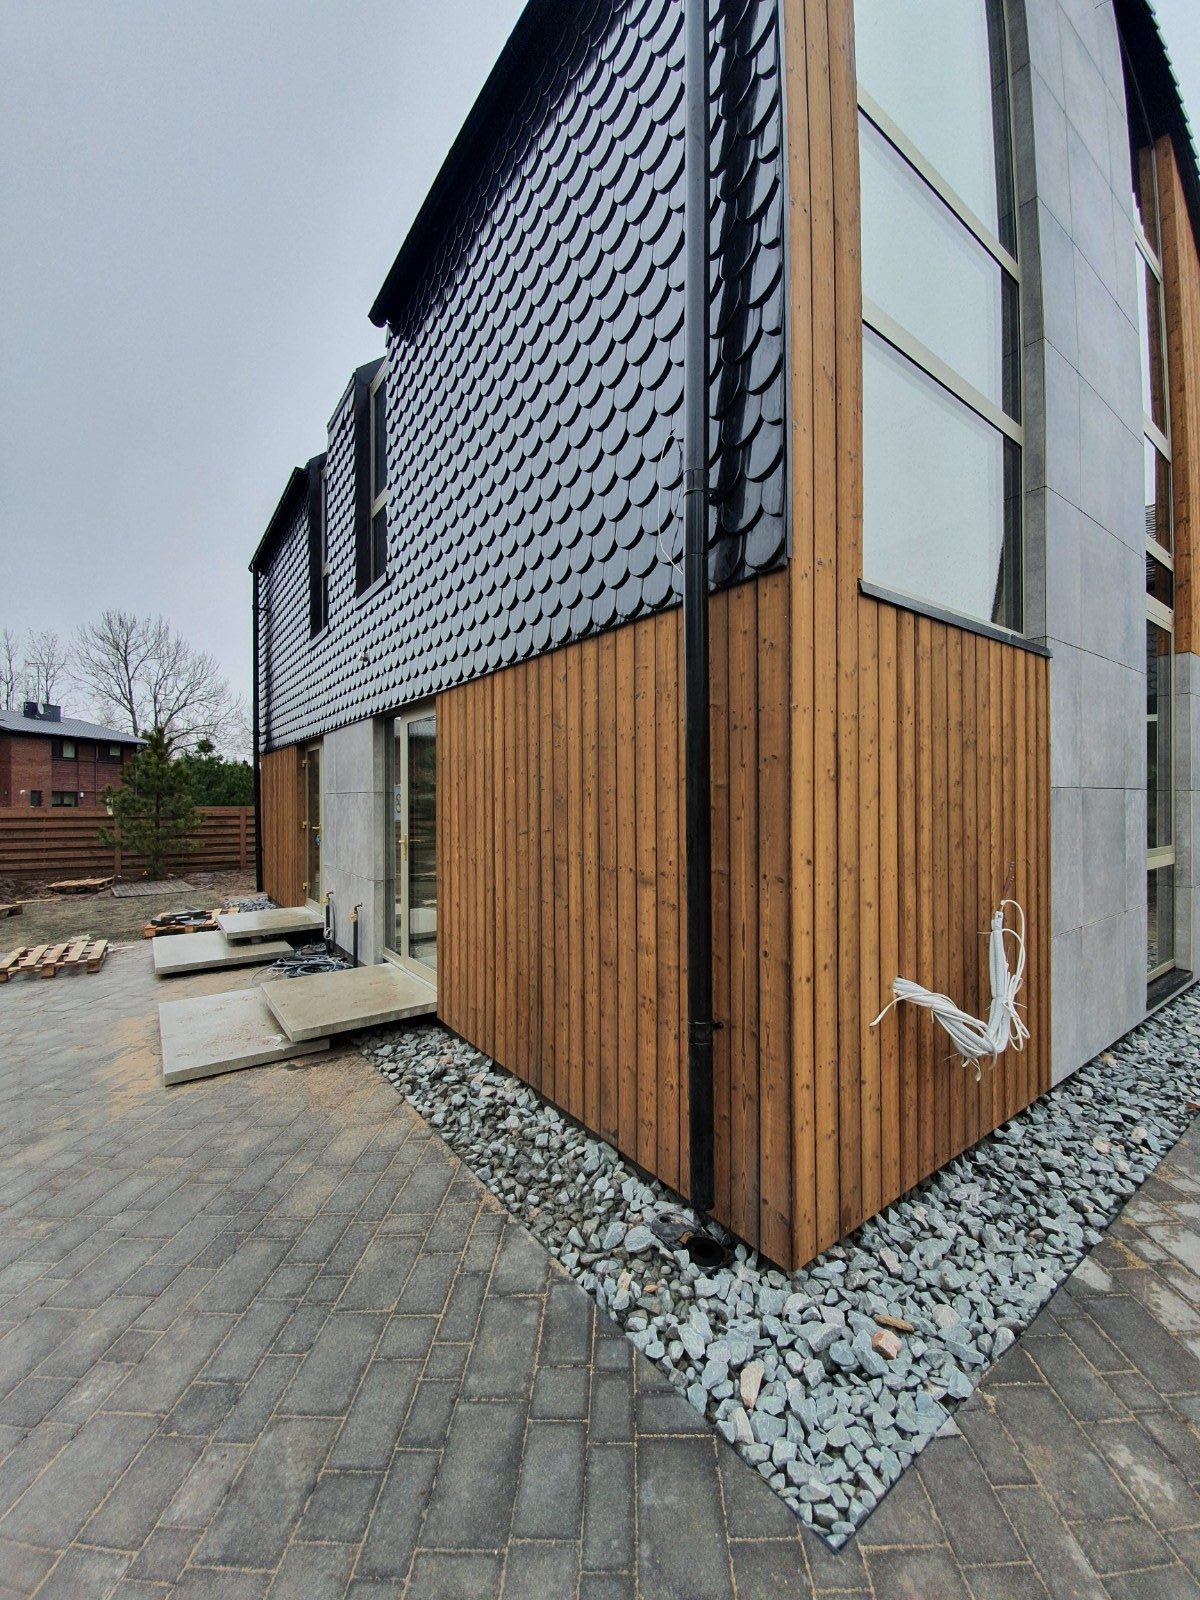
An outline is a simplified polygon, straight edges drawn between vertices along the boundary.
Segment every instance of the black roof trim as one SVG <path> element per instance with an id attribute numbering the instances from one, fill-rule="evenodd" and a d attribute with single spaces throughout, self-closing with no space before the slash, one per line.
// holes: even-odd
<path id="1" fill-rule="evenodd" d="M 1121 36 L 1132 60 L 1155 138 L 1169 135 L 1175 148 L 1183 187 L 1196 240 L 1200 246 L 1200 170 L 1195 143 L 1181 92 L 1151 0 L 1113 0 Z"/>
<path id="2" fill-rule="evenodd" d="M 333 410 L 327 424 L 327 432 L 331 432 L 336 422 L 354 391 L 357 383 L 361 380 L 371 382 L 385 360 L 385 356 L 380 356 L 354 369 Z"/>
<path id="3" fill-rule="evenodd" d="M 493 132 L 496 120 L 511 106 L 540 63 L 553 52 L 573 24 L 581 20 L 589 9 L 585 0 L 529 0 L 526 5 L 429 190 L 368 315 L 379 328 L 394 320 L 417 284 L 433 246 L 442 231 L 471 175 L 479 168 L 494 141 Z"/>
<path id="4" fill-rule="evenodd" d="M 306 490 L 309 479 L 309 468 L 316 457 L 304 466 L 293 468 L 281 497 L 262 537 L 252 557 L 249 568 L 251 572 L 260 569 L 271 548 L 285 529 L 299 502 L 301 496 Z"/>

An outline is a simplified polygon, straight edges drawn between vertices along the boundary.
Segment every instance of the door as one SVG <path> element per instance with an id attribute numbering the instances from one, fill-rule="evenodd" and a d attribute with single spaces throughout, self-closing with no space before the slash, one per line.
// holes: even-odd
<path id="1" fill-rule="evenodd" d="M 304 786 L 305 808 L 304 824 L 306 845 L 304 894 L 307 901 L 319 904 L 323 895 L 321 859 L 322 819 L 321 746 L 315 745 L 307 749 L 304 760 Z"/>
<path id="2" fill-rule="evenodd" d="M 392 808 L 393 882 L 390 948 L 395 955 L 436 971 L 437 927 L 436 882 L 436 730 L 434 710 L 429 707 L 397 717 L 393 725 L 393 777 Z"/>

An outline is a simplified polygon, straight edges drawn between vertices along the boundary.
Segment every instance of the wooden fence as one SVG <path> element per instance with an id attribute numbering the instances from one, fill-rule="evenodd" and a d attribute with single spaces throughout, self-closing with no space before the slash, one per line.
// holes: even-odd
<path id="1" fill-rule="evenodd" d="M 99 833 L 111 823 L 103 809 L 71 809 L 0 813 L 0 877 L 20 881 L 44 881 L 79 875 L 136 878 L 144 873 L 144 862 L 138 855 L 100 844 Z M 255 848 L 254 807 L 201 807 L 196 847 L 170 857 L 168 864 L 173 872 L 252 870 Z"/>

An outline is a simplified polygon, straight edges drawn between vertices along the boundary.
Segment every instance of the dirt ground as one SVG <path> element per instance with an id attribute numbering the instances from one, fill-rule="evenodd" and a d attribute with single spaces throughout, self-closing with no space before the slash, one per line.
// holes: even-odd
<path id="1" fill-rule="evenodd" d="M 103 937 L 114 943 L 140 939 L 143 925 L 152 917 L 164 911 L 198 907 L 211 908 L 232 897 L 255 894 L 254 875 L 250 872 L 190 873 L 186 880 L 193 889 L 177 895 L 115 898 L 109 889 L 86 895 L 52 895 L 35 885 L 23 885 L 14 894 L 11 886 L 0 885 L 0 902 L 16 898 L 24 902 L 19 916 L 0 919 L 0 954 L 17 946 L 59 942 L 75 936 Z"/>

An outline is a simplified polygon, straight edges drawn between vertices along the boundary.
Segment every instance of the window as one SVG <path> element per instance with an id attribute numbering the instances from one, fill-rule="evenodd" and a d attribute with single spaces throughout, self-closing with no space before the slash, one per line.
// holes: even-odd
<path id="1" fill-rule="evenodd" d="M 359 369 L 355 376 L 353 410 L 355 458 L 355 539 L 356 593 L 361 595 L 385 574 L 387 565 L 388 530 L 387 525 L 388 476 L 386 421 L 386 368 L 383 362 Z"/>
<path id="2" fill-rule="evenodd" d="M 37 808 L 42 807 L 43 801 L 43 791 L 40 789 L 32 789 L 30 792 L 30 806 Z"/>
<path id="3" fill-rule="evenodd" d="M 1142 375 L 1146 567 L 1147 765 L 1147 976 L 1152 981 L 1175 966 L 1175 872 L 1173 694 L 1174 664 L 1174 598 L 1175 594 L 1172 459 L 1160 220 L 1154 145 L 1140 92 L 1126 57 L 1126 86 L 1131 145 L 1131 181 L 1135 203 L 1133 248 L 1137 278 Z"/>
<path id="4" fill-rule="evenodd" d="M 386 386 L 386 366 L 382 364 L 370 387 L 370 526 L 371 582 L 382 575 L 386 568 L 387 550 L 387 520 L 386 515 L 387 487 Z"/>
<path id="5" fill-rule="evenodd" d="M 329 559 L 326 456 L 320 456 L 309 463 L 308 516 L 309 542 L 310 618 L 310 636 L 315 636 L 327 626 L 329 618 Z"/>
<path id="6" fill-rule="evenodd" d="M 77 760 L 77 748 L 76 741 L 68 739 L 57 739 L 52 742 L 52 756 L 57 759 L 70 760 Z"/>
<path id="7" fill-rule="evenodd" d="M 1006 48 L 1001 0 L 855 0 L 859 94 L 864 342 L 864 578 L 889 591 L 1013 630 L 1022 627 L 1020 330 Z"/>
<path id="8" fill-rule="evenodd" d="M 77 806 L 78 796 L 75 790 L 67 791 L 52 791 L 51 807 L 59 807 L 72 808 Z"/>
<path id="9" fill-rule="evenodd" d="M 121 746 L 112 744 L 98 746 L 98 759 L 103 762 L 110 763 L 119 763 L 122 759 L 122 751 Z"/>

